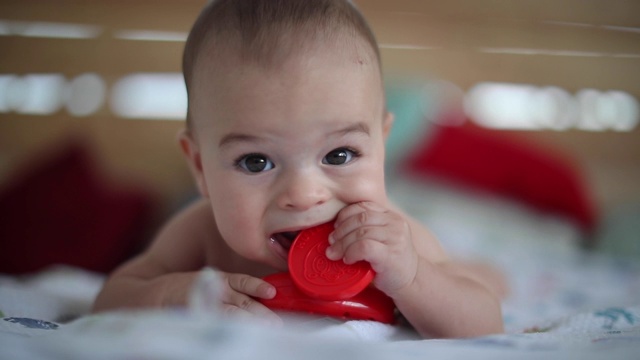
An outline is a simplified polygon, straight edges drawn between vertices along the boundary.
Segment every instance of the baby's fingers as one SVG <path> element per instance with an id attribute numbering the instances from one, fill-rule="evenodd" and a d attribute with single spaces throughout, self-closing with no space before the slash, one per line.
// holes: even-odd
<path id="1" fill-rule="evenodd" d="M 226 314 L 235 316 L 250 317 L 265 320 L 269 323 L 275 325 L 282 323 L 281 319 L 273 312 L 254 298 L 272 299 L 276 293 L 275 287 L 261 279 L 251 276 L 243 274 L 229 274 L 227 278 L 229 289 L 225 294 L 223 301 L 224 305 L 223 309 Z"/>
<path id="2" fill-rule="evenodd" d="M 388 210 L 383 207 L 373 202 L 365 201 L 353 204 L 346 207 L 339 212 L 334 225 L 338 227 L 346 220 L 354 216 L 356 216 L 364 212 L 385 212 Z"/>
<path id="3" fill-rule="evenodd" d="M 350 237 L 359 239 L 366 238 L 371 238 L 370 236 L 371 230 L 388 225 L 390 219 L 388 213 L 371 211 L 362 211 L 344 219 L 339 225 L 336 225 L 335 229 L 330 236 L 329 241 L 332 244 L 338 241 L 342 241 L 346 238 Z"/>
<path id="4" fill-rule="evenodd" d="M 380 261 L 385 258 L 388 250 L 385 241 L 386 232 L 384 228 L 376 226 L 369 226 L 356 229 L 331 245 L 327 250 L 326 256 L 333 261 L 341 259 L 347 264 L 351 264 L 361 260 L 365 260 L 371 263 Z"/>
<path id="5" fill-rule="evenodd" d="M 273 298 L 276 294 L 276 290 L 274 286 L 263 280 L 255 277 L 243 274 L 231 274 L 227 280 L 230 288 L 236 292 L 254 297 L 269 299 Z"/>

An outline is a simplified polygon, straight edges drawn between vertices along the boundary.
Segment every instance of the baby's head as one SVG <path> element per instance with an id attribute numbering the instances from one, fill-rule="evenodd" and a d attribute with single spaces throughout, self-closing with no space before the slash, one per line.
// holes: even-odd
<path id="1" fill-rule="evenodd" d="M 361 201 L 387 202 L 384 184 L 384 142 L 393 118 L 386 112 L 378 49 L 373 34 L 359 12 L 347 0 L 214 0 L 204 10 L 194 25 L 185 48 L 183 68 L 189 97 L 188 127 L 180 136 L 181 145 L 202 194 L 209 199 L 220 234 L 231 248 L 244 257 L 285 270 L 289 238 L 302 229 L 331 220 L 344 206 Z"/>
<path id="2" fill-rule="evenodd" d="M 226 66 L 238 67 L 252 65 L 272 69 L 281 68 L 292 57 L 313 55 L 313 51 L 324 44 L 331 43 L 338 48 L 342 47 L 344 51 L 355 50 L 358 57 L 353 61 L 366 62 L 380 70 L 380 56 L 378 46 L 373 33 L 359 11 L 347 0 L 262 0 L 213 0 L 204 8 L 191 30 L 183 53 L 183 72 L 189 99 L 189 110 L 197 98 L 197 75 L 205 69 L 224 73 Z M 190 128 L 194 121 L 192 112 L 188 110 L 187 123 Z"/>

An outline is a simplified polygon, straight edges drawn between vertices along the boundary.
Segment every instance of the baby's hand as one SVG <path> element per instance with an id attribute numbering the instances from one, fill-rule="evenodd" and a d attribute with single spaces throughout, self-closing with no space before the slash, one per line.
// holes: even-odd
<path id="1" fill-rule="evenodd" d="M 235 274 L 222 272 L 218 271 L 217 273 L 221 279 L 224 287 L 221 296 L 222 313 L 234 316 L 244 316 L 257 317 L 267 321 L 273 324 L 281 324 L 282 320 L 271 310 L 253 298 L 272 299 L 276 294 L 276 289 L 272 285 L 261 279 L 245 274 Z"/>
<path id="2" fill-rule="evenodd" d="M 334 224 L 335 229 L 329 238 L 330 246 L 327 250 L 327 257 L 332 260 L 342 259 L 345 263 L 350 264 L 363 260 L 369 262 L 376 273 L 374 285 L 391 297 L 399 291 L 412 283 L 417 273 L 419 258 L 413 244 L 410 226 L 404 217 L 378 204 L 371 202 L 360 202 L 346 207 L 340 211 Z"/>

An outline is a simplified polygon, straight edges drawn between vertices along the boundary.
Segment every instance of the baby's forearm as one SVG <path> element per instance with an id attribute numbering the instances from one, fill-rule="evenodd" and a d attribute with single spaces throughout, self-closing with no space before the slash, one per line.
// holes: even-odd
<path id="1" fill-rule="evenodd" d="M 423 337 L 449 338 L 472 337 L 503 332 L 503 323 L 499 299 L 486 287 L 480 283 L 464 275 L 451 264 L 435 265 L 422 260 L 419 266 L 417 275 L 411 284 L 393 296 L 395 303 L 402 314 Z"/>
<path id="2" fill-rule="evenodd" d="M 116 274 L 108 279 L 95 301 L 92 312 L 95 312 L 118 309 L 145 308 L 157 308 L 177 306 L 184 306 L 187 302 L 187 295 L 197 275 L 197 272 L 187 272 L 162 275 L 154 278 L 147 278 L 136 276 L 129 274 Z"/>

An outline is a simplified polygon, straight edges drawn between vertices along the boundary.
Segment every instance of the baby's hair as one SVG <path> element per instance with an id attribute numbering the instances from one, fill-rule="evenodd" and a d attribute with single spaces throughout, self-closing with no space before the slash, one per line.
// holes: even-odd
<path id="1" fill-rule="evenodd" d="M 202 11 L 193 26 L 186 43 L 183 56 L 183 73 L 190 105 L 193 95 L 192 84 L 194 69 L 205 46 L 216 54 L 222 52 L 234 52 L 242 63 L 250 63 L 267 67 L 274 66 L 291 54 L 301 52 L 308 48 L 317 40 L 331 41 L 346 40 L 355 47 L 359 47 L 364 39 L 369 48 L 364 51 L 380 67 L 380 55 L 375 36 L 363 16 L 349 0 L 212 0 Z M 187 119 L 187 127 L 191 127 L 191 116 L 188 110 Z"/>

